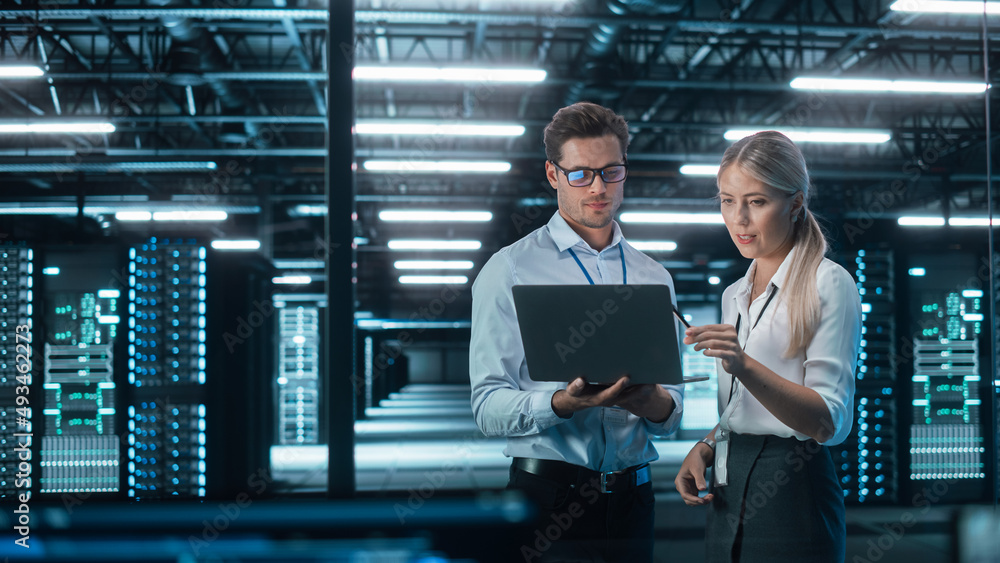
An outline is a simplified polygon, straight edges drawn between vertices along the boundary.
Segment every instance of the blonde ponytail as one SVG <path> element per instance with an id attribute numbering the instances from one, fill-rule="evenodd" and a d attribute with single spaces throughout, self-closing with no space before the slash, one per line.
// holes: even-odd
<path id="1" fill-rule="evenodd" d="M 828 247 L 826 238 L 817 220 L 809 210 L 804 208 L 801 215 L 805 218 L 797 223 L 796 231 L 795 254 L 782 288 L 787 288 L 785 296 L 789 317 L 789 331 L 792 338 L 784 356 L 789 359 L 802 351 L 810 344 L 821 316 L 821 306 L 817 283 L 817 271 L 826 253 Z"/>

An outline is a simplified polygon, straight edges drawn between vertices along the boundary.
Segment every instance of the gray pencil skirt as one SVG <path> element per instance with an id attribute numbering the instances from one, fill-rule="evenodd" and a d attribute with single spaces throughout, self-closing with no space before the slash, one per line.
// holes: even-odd
<path id="1" fill-rule="evenodd" d="M 843 490 L 839 484 L 829 449 L 812 440 L 804 442 L 794 438 L 731 434 L 728 469 L 730 483 L 723 487 L 712 487 L 714 498 L 709 511 L 706 539 L 707 562 L 844 562 L 846 549 L 846 529 Z"/>

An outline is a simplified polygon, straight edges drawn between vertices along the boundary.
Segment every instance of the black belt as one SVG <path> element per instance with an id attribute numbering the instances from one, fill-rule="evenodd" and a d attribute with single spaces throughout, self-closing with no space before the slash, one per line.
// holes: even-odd
<path id="1" fill-rule="evenodd" d="M 601 472 L 561 461 L 530 458 L 514 458 L 513 466 L 518 469 L 546 479 L 562 483 L 579 484 L 590 482 L 603 493 L 626 492 L 651 481 L 650 469 L 648 463 L 613 472 Z"/>

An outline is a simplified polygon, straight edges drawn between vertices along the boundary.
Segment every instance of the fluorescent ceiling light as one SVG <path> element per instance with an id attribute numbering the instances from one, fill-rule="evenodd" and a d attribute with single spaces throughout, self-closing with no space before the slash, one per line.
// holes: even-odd
<path id="1" fill-rule="evenodd" d="M 492 220 L 493 216 L 491 212 L 487 211 L 453 211 L 431 210 L 415 210 L 411 211 L 393 210 L 384 210 L 379 212 L 379 219 L 391 222 L 401 222 L 405 221 L 412 222 L 487 222 Z"/>
<path id="2" fill-rule="evenodd" d="M 307 275 L 290 275 L 288 276 L 279 276 L 272 278 L 272 283 L 277 284 L 308 284 L 312 282 L 312 278 Z"/>
<path id="3" fill-rule="evenodd" d="M 425 82 L 492 83 L 496 82 L 511 83 L 536 83 L 544 81 L 547 75 L 547 71 L 534 69 L 469 68 L 411 67 L 385 66 L 359 66 L 354 68 L 353 79 L 360 81 Z"/>
<path id="4" fill-rule="evenodd" d="M 388 241 L 388 248 L 395 250 L 476 250 L 480 249 L 482 245 L 480 241 L 474 240 L 405 240 L 392 240 Z"/>
<path id="5" fill-rule="evenodd" d="M 17 173 L 58 173 L 81 172 L 103 172 L 107 173 L 124 172 L 185 172 L 217 169 L 217 164 L 213 161 L 164 161 L 158 162 L 75 163 L 71 162 L 24 163 L 0 164 L 0 172 Z"/>
<path id="6" fill-rule="evenodd" d="M 888 7 L 892 11 L 915 13 L 936 13 L 982 15 L 984 11 L 990 15 L 1000 14 L 1000 2 L 964 1 L 906 0 L 899 0 Z"/>
<path id="7" fill-rule="evenodd" d="M 962 315 L 963 321 L 972 322 L 979 322 L 984 320 L 984 315 L 980 313 L 966 313 Z"/>
<path id="8" fill-rule="evenodd" d="M 120 290 L 114 289 L 107 289 L 103 290 L 98 290 L 98 298 L 105 298 L 114 299 L 120 297 Z"/>
<path id="9" fill-rule="evenodd" d="M 724 223 L 721 213 L 681 213 L 659 212 L 625 212 L 620 215 L 619 220 L 624 223 L 643 223 L 666 224 L 722 224 Z"/>
<path id="10" fill-rule="evenodd" d="M 114 132 L 116 128 L 113 124 L 105 122 L 91 122 L 87 123 L 83 122 L 76 123 L 66 122 L 51 122 L 47 123 L 0 123 L 0 133 L 96 133 L 101 134 Z"/>
<path id="11" fill-rule="evenodd" d="M 687 164 L 681 166 L 679 170 L 681 174 L 697 176 L 717 176 L 720 166 L 718 165 L 707 165 Z"/>
<path id="12" fill-rule="evenodd" d="M 60 267 L 46 267 L 42 269 L 42 273 L 45 275 L 59 275 L 60 271 Z"/>
<path id="13" fill-rule="evenodd" d="M 926 272 L 925 268 L 921 268 L 910 268 L 908 271 L 908 275 L 916 277 L 925 276 Z"/>
<path id="14" fill-rule="evenodd" d="M 974 226 L 985 227 L 990 225 L 990 219 L 987 217 L 953 217 L 948 219 L 948 224 L 951 226 Z M 1000 224 L 1000 219 L 993 219 L 992 224 L 995 226 Z"/>
<path id="15" fill-rule="evenodd" d="M 404 270 L 410 269 L 423 270 L 468 270 L 473 268 L 474 264 L 472 261 L 458 260 L 449 261 L 445 260 L 432 261 L 428 260 L 401 260 L 393 262 L 395 269 Z"/>
<path id="16" fill-rule="evenodd" d="M 903 226 L 934 226 L 936 227 L 945 225 L 945 221 L 943 217 L 913 216 L 905 216 L 897 218 L 898 225 Z"/>
<path id="17" fill-rule="evenodd" d="M 292 207 L 289 211 L 289 215 L 294 216 L 325 216 L 327 213 L 327 206 L 323 205 L 314 205 L 300 204 Z"/>
<path id="18" fill-rule="evenodd" d="M 976 82 L 950 82 L 928 81 L 842 78 L 807 77 L 800 77 L 791 81 L 790 86 L 795 89 L 827 91 L 862 92 L 908 93 L 968 94 L 975 94 L 985 92 L 987 84 Z"/>
<path id="19" fill-rule="evenodd" d="M 459 123 L 444 123 L 405 121 L 359 121 L 355 127 L 355 133 L 361 135 L 414 135 L 437 136 L 479 136 L 502 137 L 514 137 L 523 135 L 526 127 L 519 125 Z"/>
<path id="20" fill-rule="evenodd" d="M 147 211 L 120 211 L 115 213 L 116 220 L 121 221 L 148 221 L 152 220 L 152 213 Z"/>
<path id="21" fill-rule="evenodd" d="M 98 324 L 118 324 L 121 318 L 117 315 L 102 315 L 98 317 Z"/>
<path id="22" fill-rule="evenodd" d="M 885 143 L 891 139 L 891 132 L 882 130 L 822 129 L 776 129 L 793 141 L 798 142 L 831 143 Z M 764 130 L 769 130 L 765 128 L 757 129 L 745 128 L 727 130 L 724 134 L 725 140 L 736 141 Z"/>
<path id="23" fill-rule="evenodd" d="M 404 160 L 368 160 L 363 163 L 365 170 L 372 172 L 457 172 L 480 173 L 496 173 L 509 171 L 511 167 L 510 162 L 500 161 L 426 161 Z"/>
<path id="24" fill-rule="evenodd" d="M 228 219 L 228 214 L 224 211 L 163 211 L 153 213 L 153 219 L 156 221 L 222 221 Z"/>
<path id="25" fill-rule="evenodd" d="M 211 245 L 214 249 L 221 250 L 257 250 L 260 248 L 261 244 L 259 240 L 212 240 Z"/>
<path id="26" fill-rule="evenodd" d="M 43 76 L 44 72 L 40 67 L 32 66 L 11 65 L 9 66 L 0 66 L 0 78 L 30 78 Z"/>
<path id="27" fill-rule="evenodd" d="M 962 296 L 968 298 L 981 298 L 984 294 L 982 290 L 962 290 Z"/>
<path id="28" fill-rule="evenodd" d="M 399 276 L 399 282 L 403 284 L 466 284 L 469 278 L 465 276 L 431 276 L 409 275 Z"/>
<path id="29" fill-rule="evenodd" d="M 275 259 L 273 262 L 275 268 L 280 269 L 322 269 L 325 267 L 325 263 L 320 260 L 304 259 Z"/>
<path id="30" fill-rule="evenodd" d="M 77 215 L 79 210 L 75 207 L 61 206 L 41 206 L 39 207 L 0 207 L 0 215 Z M 85 207 L 85 214 L 87 213 Z"/>
<path id="31" fill-rule="evenodd" d="M 677 243 L 672 241 L 659 241 L 653 240 L 647 241 L 629 240 L 628 244 L 640 251 L 674 251 L 677 247 Z"/>

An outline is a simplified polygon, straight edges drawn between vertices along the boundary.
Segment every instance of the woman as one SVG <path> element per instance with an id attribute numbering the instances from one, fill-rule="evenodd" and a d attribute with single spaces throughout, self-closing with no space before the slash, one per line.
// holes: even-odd
<path id="1" fill-rule="evenodd" d="M 716 360 L 719 380 L 720 424 L 686 456 L 674 485 L 689 506 L 710 505 L 707 536 L 708 561 L 844 561 L 846 536 L 843 496 L 827 446 L 842 443 L 852 428 L 854 373 L 861 333 L 861 305 L 855 282 L 847 271 L 824 256 L 828 243 L 808 206 L 809 180 L 803 155 L 785 135 L 767 130 L 738 141 L 725 152 L 717 178 L 722 215 L 730 236 L 744 257 L 753 259 L 745 277 L 725 290 L 722 300 L 722 324 L 690 327 L 683 341 Z M 705 472 L 710 465 L 715 469 L 712 493 L 698 497 L 706 488 Z"/>

